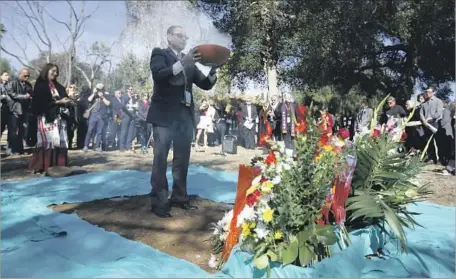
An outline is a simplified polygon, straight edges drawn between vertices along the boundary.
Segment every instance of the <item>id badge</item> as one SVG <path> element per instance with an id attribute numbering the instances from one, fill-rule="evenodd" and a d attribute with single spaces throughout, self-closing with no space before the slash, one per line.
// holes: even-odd
<path id="1" fill-rule="evenodd" d="M 190 105 L 191 107 L 191 93 L 187 91 L 185 91 L 185 105 L 189 107 Z"/>
<path id="2" fill-rule="evenodd" d="M 287 123 L 291 123 L 291 117 L 289 116 L 287 116 Z"/>

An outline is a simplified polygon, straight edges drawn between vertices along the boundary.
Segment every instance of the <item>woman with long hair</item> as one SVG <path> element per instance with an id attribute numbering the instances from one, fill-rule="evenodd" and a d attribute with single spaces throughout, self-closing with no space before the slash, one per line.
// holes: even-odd
<path id="1" fill-rule="evenodd" d="M 38 128 L 37 135 L 37 142 L 28 168 L 37 173 L 41 173 L 54 166 L 68 166 L 68 152 L 67 121 L 65 120 L 69 115 L 69 111 L 67 107 L 72 101 L 67 96 L 65 88 L 56 81 L 59 74 L 59 69 L 57 65 L 48 62 L 42 69 L 39 76 L 36 81 L 33 93 L 32 111 L 37 117 L 37 124 Z"/>

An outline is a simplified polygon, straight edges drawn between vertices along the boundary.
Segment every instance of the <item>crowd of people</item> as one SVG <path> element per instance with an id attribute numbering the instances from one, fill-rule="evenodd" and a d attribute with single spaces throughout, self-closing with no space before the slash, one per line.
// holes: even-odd
<path id="1" fill-rule="evenodd" d="M 73 84 L 65 88 L 57 82 L 59 71 L 57 65 L 46 64 L 33 86 L 29 81 L 30 73 L 26 68 L 20 70 L 17 77 L 11 80 L 8 72 L 1 72 L 2 107 L 1 112 L 2 133 L 8 128 L 7 155 L 24 154 L 24 146 L 36 147 L 29 167 L 36 172 L 41 172 L 53 165 L 68 165 L 67 149 L 81 149 L 86 152 L 92 149 L 98 152 L 118 150 L 135 152 L 135 141 L 140 144 L 142 153 L 146 153 L 153 142 L 152 126 L 146 122 L 149 106 L 149 95 L 141 96 L 134 92 L 133 86 L 125 86 L 125 93 L 118 89 L 111 95 L 102 83 L 98 83 L 93 90 L 79 91 L 77 85 Z M 294 152 L 294 142 L 295 130 L 293 116 L 296 112 L 297 104 L 291 94 L 285 94 L 281 96 L 274 95 L 266 102 L 253 104 L 253 98 L 246 96 L 243 100 L 225 103 L 213 99 L 203 100 L 195 114 L 195 126 L 193 146 L 199 151 L 205 151 L 207 146 L 220 146 L 226 135 L 235 135 L 237 144 L 247 149 L 258 148 L 261 135 L 265 132 L 265 121 L 269 122 L 273 129 L 273 140 L 283 143 L 285 150 L 290 153 Z M 435 89 L 431 87 L 425 92 L 419 95 L 416 104 L 410 100 L 405 103 L 405 109 L 396 103 L 395 98 L 391 97 L 387 100 L 388 107 L 383 114 L 379 123 L 383 128 L 391 129 L 392 120 L 411 118 L 411 125 L 406 128 L 405 146 L 410 153 L 418 153 L 423 150 L 428 141 L 432 139 L 427 152 L 427 162 L 449 166 L 454 165 L 455 137 L 454 125 L 455 117 L 454 107 L 450 107 L 434 96 Z M 324 107 L 320 109 L 327 117 L 335 133 L 340 128 L 348 129 L 351 141 L 369 132 L 374 110 L 364 100 L 356 116 L 333 114 Z"/>
<path id="2" fill-rule="evenodd" d="M 273 94 L 268 102 L 253 104 L 251 97 L 246 97 L 234 106 L 230 104 L 225 106 L 212 100 L 202 102 L 200 112 L 196 142 L 205 145 L 216 145 L 221 143 L 225 134 L 233 134 L 237 136 L 239 145 L 247 149 L 256 148 L 265 129 L 265 121 L 269 122 L 273 129 L 273 140 L 282 142 L 286 152 L 293 153 L 295 149 L 294 143 L 295 129 L 293 118 L 296 113 L 297 104 L 291 94 L 285 94 L 281 97 Z M 409 100 L 405 103 L 405 108 L 397 104 L 395 97 L 388 97 L 387 102 L 387 108 L 383 111 L 378 120 L 378 129 L 391 132 L 405 124 L 406 119 L 410 119 L 401 140 L 405 142 L 405 151 L 413 155 L 422 152 L 429 141 L 426 162 L 448 166 L 450 171 L 454 173 L 455 140 L 455 106 L 442 101 L 435 96 L 435 88 L 430 87 L 423 93 L 418 95 L 416 102 Z M 374 110 L 369 106 L 367 100 L 362 100 L 359 112 L 355 115 L 332 114 L 324 105 L 319 109 L 335 134 L 341 127 L 349 131 L 349 139 L 353 140 L 370 132 Z"/>
<path id="3" fill-rule="evenodd" d="M 101 83 L 96 84 L 94 90 L 87 90 L 80 92 L 75 84 L 70 85 L 66 88 L 56 81 L 60 71 L 57 65 L 49 63 L 44 66 L 33 86 L 29 81 L 30 73 L 26 68 L 20 70 L 17 77 L 10 80 L 9 72 L 1 72 L 1 91 L 2 105 L 1 109 L 2 133 L 7 129 L 7 155 L 22 155 L 26 146 L 35 147 L 34 153 L 29 166 L 34 172 L 41 173 L 51 166 L 68 166 L 68 160 L 67 153 L 69 149 L 82 149 L 87 152 L 91 149 L 100 152 L 109 150 L 130 151 L 136 152 L 133 144 L 135 140 L 140 143 L 143 152 L 147 152 L 147 145 L 151 143 L 151 127 L 146 122 L 147 113 L 149 108 L 149 97 L 146 95 L 141 98 L 134 91 L 133 86 L 126 86 L 126 92 L 117 89 L 114 94 L 110 94 Z"/>

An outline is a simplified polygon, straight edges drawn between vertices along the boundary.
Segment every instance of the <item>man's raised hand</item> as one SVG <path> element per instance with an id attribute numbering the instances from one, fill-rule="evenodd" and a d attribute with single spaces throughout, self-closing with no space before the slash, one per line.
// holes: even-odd
<path id="1" fill-rule="evenodd" d="M 194 48 L 188 52 L 181 60 L 181 62 L 185 65 L 191 65 L 197 62 L 201 61 L 201 54 L 197 52 L 197 50 L 198 49 Z"/>

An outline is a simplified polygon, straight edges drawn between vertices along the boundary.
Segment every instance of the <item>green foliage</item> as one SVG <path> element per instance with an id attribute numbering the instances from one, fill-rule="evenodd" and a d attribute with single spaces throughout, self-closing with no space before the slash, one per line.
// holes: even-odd
<path id="1" fill-rule="evenodd" d="M 72 79 L 70 83 L 75 84 L 80 88 L 89 86 L 88 85 L 87 81 L 83 75 L 76 67 L 77 66 L 81 68 L 90 75 L 91 65 L 84 61 L 80 61 L 76 58 L 73 62 L 72 73 Z M 68 52 L 54 52 L 52 56 L 52 63 L 58 65 L 60 73 L 58 78 L 59 82 L 64 83 L 66 80 L 68 73 Z M 31 60 L 30 64 L 38 69 L 40 69 L 47 63 L 46 52 L 41 52 L 36 59 Z M 31 79 L 34 80 L 38 77 L 38 72 L 34 71 L 31 71 Z M 101 78 L 102 72 L 99 72 L 95 77 L 96 81 Z"/>
<path id="2" fill-rule="evenodd" d="M 454 36 L 455 32 L 454 17 L 454 0 L 422 1 L 401 0 L 395 1 L 304 1 L 287 0 L 281 1 L 213 1 L 209 0 L 199 1 L 193 0 L 197 7 L 201 8 L 213 18 L 216 28 L 232 35 L 234 55 L 229 64 L 230 74 L 242 80 L 247 77 L 259 81 L 265 80 L 264 66 L 270 61 L 278 65 L 279 78 L 283 82 L 294 84 L 300 91 L 308 87 L 316 89 L 334 86 L 338 95 L 345 97 L 354 86 L 359 88 L 358 92 L 376 99 L 379 94 L 390 94 L 400 99 L 408 99 L 412 94 L 415 81 L 439 85 L 446 82 L 455 80 L 454 69 Z M 343 110 L 351 110 L 350 103 L 346 103 Z"/>
<path id="3" fill-rule="evenodd" d="M 274 1 L 262 0 L 254 1 L 250 0 L 246 1 L 241 0 L 229 1 L 217 1 L 206 0 L 202 1 L 193 1 L 199 9 L 203 10 L 214 20 L 214 24 L 218 29 L 231 35 L 233 44 L 232 45 L 233 55 L 227 66 L 231 77 L 235 78 L 241 88 L 245 79 L 249 77 L 258 81 L 266 79 L 265 67 L 269 67 L 276 66 L 280 57 L 279 53 L 285 46 L 281 43 L 287 41 L 284 39 L 292 33 L 292 26 L 294 22 L 290 16 L 291 8 L 287 1 Z"/>
<path id="4" fill-rule="evenodd" d="M 425 186 L 418 186 L 412 182 L 421 169 L 420 157 L 411 157 L 404 153 L 396 153 L 399 143 L 392 141 L 390 137 L 386 134 L 381 134 L 378 138 L 372 139 L 368 134 L 358 142 L 357 154 L 358 161 L 352 185 L 353 195 L 347 201 L 350 221 L 356 220 L 378 225 L 386 231 L 381 221 L 386 221 L 393 233 L 400 241 L 402 250 L 406 250 L 406 239 L 404 227 L 413 228 L 417 223 L 412 217 L 415 213 L 408 211 L 406 205 L 414 202 L 418 199 L 423 198 L 430 193 Z"/>
<path id="5" fill-rule="evenodd" d="M 2 58 L 1 60 L 0 58 L 0 72 L 8 72 L 11 76 L 13 71 L 13 70 L 10 63 L 7 59 Z"/>
<path id="6" fill-rule="evenodd" d="M 124 56 L 121 60 L 116 66 L 114 70 L 107 76 L 107 82 L 112 90 L 117 90 L 119 89 L 124 90 L 126 86 L 130 85 L 134 87 L 135 91 L 142 95 L 147 95 L 151 96 L 152 94 L 153 83 L 150 77 L 149 58 L 140 59 L 131 53 Z"/>

